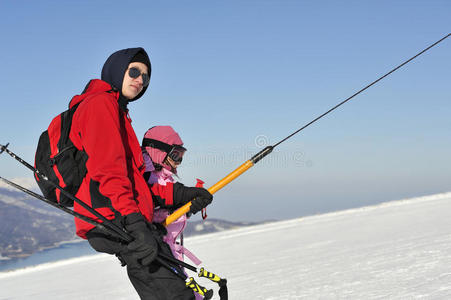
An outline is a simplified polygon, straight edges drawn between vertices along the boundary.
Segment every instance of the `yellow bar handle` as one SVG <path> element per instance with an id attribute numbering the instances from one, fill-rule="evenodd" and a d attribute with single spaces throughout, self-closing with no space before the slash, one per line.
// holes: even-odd
<path id="1" fill-rule="evenodd" d="M 255 164 L 250 160 L 248 160 L 240 166 L 207 190 L 211 193 L 212 195 L 236 178 L 253 166 Z M 190 211 L 191 202 L 189 202 L 183 206 L 167 217 L 163 224 L 165 226 L 167 226 L 182 216 Z"/>
<path id="2" fill-rule="evenodd" d="M 221 189 L 232 181 L 250 168 L 254 165 L 252 161 L 248 160 L 221 180 L 207 190 L 212 194 L 216 193 L 217 191 Z"/>

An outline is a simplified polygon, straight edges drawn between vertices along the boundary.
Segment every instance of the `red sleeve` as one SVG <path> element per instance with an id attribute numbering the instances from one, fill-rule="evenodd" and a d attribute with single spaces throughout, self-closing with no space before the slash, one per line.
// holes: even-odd
<path id="1" fill-rule="evenodd" d="M 125 215 L 139 211 L 137 204 L 134 199 L 132 184 L 128 176 L 126 153 L 124 146 L 123 135 L 125 140 L 127 136 L 125 128 L 121 128 L 119 116 L 119 107 L 111 95 L 106 94 L 102 94 L 86 100 L 85 104 L 77 109 L 78 119 L 78 127 L 83 147 L 89 158 L 87 162 L 88 173 L 91 179 L 99 183 L 99 192 L 104 196 L 110 199 L 114 209 Z"/>
<path id="2" fill-rule="evenodd" d="M 150 186 L 152 197 L 157 206 L 163 206 L 167 207 L 173 205 L 173 183 L 170 183 L 170 182 L 165 185 L 160 185 L 156 183 Z"/>

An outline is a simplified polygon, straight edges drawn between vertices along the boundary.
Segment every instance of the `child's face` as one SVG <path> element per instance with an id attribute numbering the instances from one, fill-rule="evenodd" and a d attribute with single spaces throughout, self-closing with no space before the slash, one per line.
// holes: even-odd
<path id="1" fill-rule="evenodd" d="M 177 168 L 180 164 L 180 162 L 176 162 L 169 157 L 167 157 L 166 160 L 167 162 L 174 170 L 177 169 Z"/>

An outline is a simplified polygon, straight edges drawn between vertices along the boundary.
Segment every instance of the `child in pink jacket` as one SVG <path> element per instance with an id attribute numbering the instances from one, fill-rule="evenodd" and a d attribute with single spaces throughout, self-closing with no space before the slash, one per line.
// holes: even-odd
<path id="1" fill-rule="evenodd" d="M 147 181 L 150 186 L 156 183 L 165 186 L 168 182 L 175 183 L 174 175 L 177 175 L 177 168 L 182 161 L 183 156 L 186 150 L 183 146 L 183 142 L 180 137 L 171 126 L 156 126 L 149 129 L 145 134 L 142 144 L 144 161 L 146 166 L 145 175 Z M 198 258 L 183 246 L 183 231 L 187 223 L 187 216 L 184 215 L 166 227 L 167 233 L 163 239 L 170 247 L 175 258 L 183 261 L 186 255 L 194 264 L 198 265 L 202 262 Z M 161 223 L 175 210 L 171 207 L 166 207 L 164 203 L 159 203 L 158 198 L 154 200 L 154 213 L 153 222 Z M 196 299 L 203 299 L 203 297 L 196 293 Z"/>

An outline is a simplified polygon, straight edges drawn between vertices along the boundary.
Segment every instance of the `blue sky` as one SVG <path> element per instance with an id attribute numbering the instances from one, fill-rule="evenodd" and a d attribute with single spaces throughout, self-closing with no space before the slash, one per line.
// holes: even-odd
<path id="1" fill-rule="evenodd" d="M 135 1 L 131 3 L 108 1 L 0 1 L 0 58 L 2 95 L 0 99 L 0 143 L 10 142 L 12 150 L 32 162 L 38 138 L 54 116 L 65 110 L 72 95 L 80 93 L 89 79 L 99 77 L 102 64 L 113 51 L 142 45 L 149 53 L 153 69 L 150 87 L 144 97 L 128 107 L 139 140 L 149 126 L 172 125 L 180 134 L 189 150 L 180 171 L 181 181 L 188 185 L 201 177 L 210 186 L 260 150 L 263 143 L 273 144 L 451 31 L 451 2 L 445 1 L 210 1 Z M 233 220 L 281 219 L 451 190 L 451 90 L 451 38 L 441 44 L 277 148 L 275 152 L 218 193 L 209 211 L 211 216 Z M 31 178 L 31 173 L 7 156 L 0 157 L 0 175 L 7 178 Z"/>

